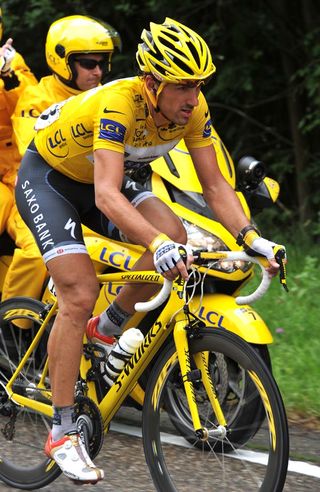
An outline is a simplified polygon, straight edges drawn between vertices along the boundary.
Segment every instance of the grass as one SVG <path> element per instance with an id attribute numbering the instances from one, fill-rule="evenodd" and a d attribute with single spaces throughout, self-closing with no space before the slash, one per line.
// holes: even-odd
<path id="1" fill-rule="evenodd" d="M 273 373 L 281 391 L 289 416 L 294 419 L 320 423 L 320 386 L 319 382 L 320 372 L 320 322 L 319 318 L 320 288 L 319 263 L 320 257 L 319 248 L 311 248 L 306 247 L 301 250 L 287 244 L 288 263 L 287 268 L 289 293 L 285 292 L 276 279 L 274 279 L 267 295 L 257 302 L 254 307 L 263 318 L 269 327 L 274 337 L 274 343 L 269 346 L 272 361 Z"/>

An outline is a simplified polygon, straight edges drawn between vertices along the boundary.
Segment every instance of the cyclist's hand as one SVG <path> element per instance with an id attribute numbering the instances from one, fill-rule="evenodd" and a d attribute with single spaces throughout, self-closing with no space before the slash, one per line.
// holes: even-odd
<path id="1" fill-rule="evenodd" d="M 277 275 L 280 267 L 279 263 L 275 260 L 275 252 L 280 248 L 285 251 L 285 247 L 281 245 L 281 246 L 273 242 L 268 240 L 261 237 L 257 237 L 251 242 L 250 246 L 248 243 L 249 248 L 254 251 L 258 254 L 264 256 L 268 259 L 270 266 L 266 268 L 270 276 L 274 276 Z"/>
<path id="2" fill-rule="evenodd" d="M 238 245 L 243 246 L 248 254 L 255 255 L 255 254 L 263 256 L 267 258 L 269 266 L 265 267 L 271 277 L 276 276 L 280 268 L 280 275 L 285 275 L 286 252 L 285 247 L 263 238 L 261 236 L 258 230 L 251 223 L 242 229 L 239 233 L 236 241 Z"/>
<path id="3" fill-rule="evenodd" d="M 16 52 L 14 48 L 12 46 L 12 40 L 10 37 L 5 44 L 0 48 L 0 70 L 2 75 L 5 75 L 11 71 L 11 63 L 14 57 Z"/>
<path id="4" fill-rule="evenodd" d="M 187 269 L 193 261 L 192 250 L 188 245 L 184 245 L 168 240 L 160 244 L 154 253 L 153 259 L 156 270 L 168 279 L 172 280 L 180 274 L 184 279 L 188 279 L 188 274 Z M 182 256 L 185 251 L 187 255 L 187 260 L 185 265 Z"/>

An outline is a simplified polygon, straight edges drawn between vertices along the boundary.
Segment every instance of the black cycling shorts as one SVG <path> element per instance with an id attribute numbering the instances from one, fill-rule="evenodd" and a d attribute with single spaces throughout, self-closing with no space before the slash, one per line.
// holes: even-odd
<path id="1" fill-rule="evenodd" d="M 95 205 L 94 185 L 78 182 L 66 176 L 50 167 L 37 151 L 32 143 L 22 160 L 18 175 L 18 180 L 15 191 L 17 206 L 22 217 L 34 236 L 45 262 L 59 255 L 74 253 L 87 253 L 82 232 L 81 223 L 98 233 L 116 240 L 122 240 L 122 234 L 101 212 Z M 135 207 L 144 200 L 154 195 L 140 184 L 125 176 L 121 191 Z"/>

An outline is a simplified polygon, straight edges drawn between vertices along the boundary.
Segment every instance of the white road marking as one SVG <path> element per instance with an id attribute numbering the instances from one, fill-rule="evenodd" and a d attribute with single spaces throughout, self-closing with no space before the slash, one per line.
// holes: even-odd
<path id="1" fill-rule="evenodd" d="M 320 468 L 319 466 L 300 461 L 289 460 L 288 471 L 305 475 L 316 478 L 320 478 Z M 267 460 L 267 454 L 240 450 L 235 453 L 229 455 L 230 457 L 262 464 L 266 464 Z M 110 430 L 140 438 L 142 437 L 142 432 L 141 428 L 124 424 L 117 422 L 111 422 Z M 192 448 L 191 444 L 186 441 L 183 437 L 170 434 L 162 433 L 162 439 L 167 443 L 187 448 Z"/>

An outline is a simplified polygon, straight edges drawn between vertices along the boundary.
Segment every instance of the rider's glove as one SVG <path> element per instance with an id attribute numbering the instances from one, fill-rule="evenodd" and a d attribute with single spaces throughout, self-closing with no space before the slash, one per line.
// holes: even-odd
<path id="1" fill-rule="evenodd" d="M 242 229 L 239 234 L 237 238 L 237 244 L 243 245 L 249 254 L 252 251 L 260 255 L 264 256 L 268 259 L 274 259 L 275 255 L 274 247 L 279 246 L 273 242 L 268 240 L 261 237 L 260 233 L 254 226 L 250 224 Z M 285 250 L 284 246 L 280 247 Z"/>
<path id="2" fill-rule="evenodd" d="M 153 240 L 148 249 L 153 253 L 153 259 L 155 267 L 158 273 L 163 273 L 175 267 L 176 263 L 182 260 L 181 254 L 185 251 L 187 255 L 192 255 L 192 249 L 187 245 L 182 245 L 182 244 L 173 242 L 169 237 L 162 233 Z"/>
<path id="3" fill-rule="evenodd" d="M 0 58 L 0 67 L 1 75 L 5 76 L 10 73 L 11 69 L 11 64 L 16 52 L 16 51 L 12 46 L 8 45 L 5 47 L 4 52 Z"/>
<path id="4" fill-rule="evenodd" d="M 257 237 L 249 244 L 245 243 L 249 248 L 257 253 L 262 256 L 264 256 L 268 259 L 270 259 L 274 258 L 274 252 L 273 247 L 277 244 L 261 237 Z"/>
<path id="5" fill-rule="evenodd" d="M 176 263 L 182 260 L 181 252 L 186 251 L 187 255 L 191 255 L 192 254 L 191 250 L 189 246 L 174 242 L 170 240 L 162 243 L 157 249 L 154 254 L 153 258 L 155 267 L 158 273 L 163 273 L 175 267 Z"/>

